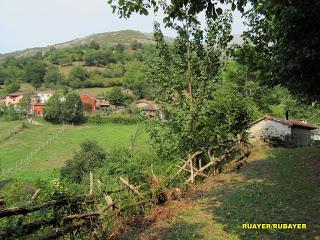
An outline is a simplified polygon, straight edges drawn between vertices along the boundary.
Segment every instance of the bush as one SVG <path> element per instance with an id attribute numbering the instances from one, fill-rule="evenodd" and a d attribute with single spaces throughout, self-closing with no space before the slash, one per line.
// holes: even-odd
<path id="1" fill-rule="evenodd" d="M 106 158 L 106 153 L 96 142 L 87 140 L 81 143 L 79 151 L 75 153 L 72 159 L 67 161 L 65 166 L 60 169 L 60 175 L 62 179 L 67 179 L 71 181 L 76 183 L 80 183 L 83 179 L 85 175 L 96 168 L 101 166 L 103 162 Z"/>
<path id="2" fill-rule="evenodd" d="M 114 87 L 109 93 L 108 92 L 106 97 L 110 102 L 111 103 L 115 105 L 123 105 L 125 101 L 125 95 L 124 95 L 119 87 Z"/>
<path id="3" fill-rule="evenodd" d="M 117 65 L 117 66 L 110 68 L 105 69 L 103 73 L 103 76 L 107 78 L 123 77 L 125 72 L 125 69 L 123 65 Z"/>
<path id="4" fill-rule="evenodd" d="M 123 84 L 122 80 L 118 79 L 111 79 L 104 83 L 105 87 L 110 87 L 119 86 L 123 86 Z"/>
<path id="5" fill-rule="evenodd" d="M 109 63 L 116 63 L 116 60 L 112 52 L 113 51 L 107 50 L 88 50 L 83 57 L 83 61 L 84 60 L 86 65 L 89 66 L 104 66 L 108 64 Z"/>
<path id="6" fill-rule="evenodd" d="M 16 111 L 12 105 L 9 105 L 7 108 L 6 105 L 3 109 L 3 115 L 5 120 L 8 121 L 14 121 L 19 120 L 21 119 L 21 115 Z"/>
<path id="7" fill-rule="evenodd" d="M 20 84 L 16 82 L 8 84 L 7 84 L 4 89 L 6 93 L 12 93 L 18 91 L 20 88 Z"/>
<path id="8" fill-rule="evenodd" d="M 108 123 L 125 124 L 136 124 L 138 122 L 138 118 L 136 116 L 128 114 L 113 114 L 104 118 L 104 122 Z"/>
<path id="9" fill-rule="evenodd" d="M 80 66 L 75 66 L 77 67 L 73 67 L 70 72 L 69 77 L 71 81 L 80 81 L 80 82 L 85 80 L 89 78 L 89 72 L 84 68 Z"/>

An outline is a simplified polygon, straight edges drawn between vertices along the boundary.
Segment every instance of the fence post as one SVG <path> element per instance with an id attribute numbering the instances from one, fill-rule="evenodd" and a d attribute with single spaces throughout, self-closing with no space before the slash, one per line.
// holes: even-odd
<path id="1" fill-rule="evenodd" d="M 94 172 L 90 171 L 90 188 L 89 195 L 92 195 L 93 193 L 93 173 Z"/>

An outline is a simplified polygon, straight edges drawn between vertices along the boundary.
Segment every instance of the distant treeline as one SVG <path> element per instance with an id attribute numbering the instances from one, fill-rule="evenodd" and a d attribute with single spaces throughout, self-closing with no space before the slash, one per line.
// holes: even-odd
<path id="1" fill-rule="evenodd" d="M 38 88 L 43 86 L 51 88 L 66 86 L 73 88 L 110 87 L 123 85 L 130 88 L 139 95 L 143 95 L 144 64 L 154 55 L 155 49 L 155 45 L 144 45 L 134 40 L 131 44 L 101 45 L 94 41 L 90 43 L 72 47 L 60 48 L 51 48 L 45 52 L 39 52 L 33 56 L 16 58 L 14 57 L 7 57 L 0 66 L 0 85 L 4 85 L 3 93 L 9 93 L 18 91 L 20 87 L 20 83 L 30 83 L 33 87 Z M 65 73 L 61 69 L 61 68 L 74 65 L 72 69 Z M 98 67 L 92 71 L 88 71 L 87 67 Z M 102 81 L 106 78 L 114 78 L 109 81 Z"/>

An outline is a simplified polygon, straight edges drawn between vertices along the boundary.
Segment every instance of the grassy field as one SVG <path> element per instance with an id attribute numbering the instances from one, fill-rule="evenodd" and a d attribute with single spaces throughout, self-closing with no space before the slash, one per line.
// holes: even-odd
<path id="1" fill-rule="evenodd" d="M 88 139 L 96 141 L 108 152 L 112 149 L 119 147 L 129 147 L 131 143 L 131 139 L 135 132 L 137 127 L 136 125 L 113 124 L 110 123 L 101 125 L 89 124 L 89 123 L 78 126 L 65 126 L 53 125 L 42 121 L 42 125 L 37 126 L 31 125 L 26 129 L 15 136 L 4 142 L 0 143 L 0 167 L 5 169 L 16 168 L 17 161 L 20 167 L 20 161 L 26 158 L 29 154 L 40 146 L 53 136 L 60 130 L 64 132 L 55 140 L 49 144 L 42 150 L 34 155 L 29 164 L 22 164 L 21 170 L 14 170 L 5 177 L 12 177 L 23 181 L 39 179 L 47 179 L 53 177 L 55 173 L 55 169 L 59 169 L 63 165 L 66 160 L 71 158 L 73 154 L 78 148 L 81 142 Z M 145 151 L 148 147 L 146 142 L 147 136 L 142 127 L 136 141 L 136 149 Z M 8 128 L 13 129 L 17 128 L 20 123 L 14 122 L 0 123 L 0 136 L 6 136 Z"/>
<path id="2" fill-rule="evenodd" d="M 187 194 L 185 199 L 171 203 L 167 206 L 151 211 L 142 222 L 141 231 L 137 231 L 137 223 L 134 230 L 129 227 L 124 234 L 123 239 L 211 239 L 224 240 L 237 239 L 320 239 L 320 190 L 319 186 L 320 180 L 320 148 L 303 148 L 301 149 L 270 149 L 265 153 L 256 154 L 249 163 L 237 172 L 225 174 L 210 178 L 206 183 L 195 187 Z M 242 229 L 242 225 L 248 223 L 255 224 L 268 223 L 307 223 L 307 230 L 274 230 Z M 150 226 L 144 226 L 149 222 Z"/>

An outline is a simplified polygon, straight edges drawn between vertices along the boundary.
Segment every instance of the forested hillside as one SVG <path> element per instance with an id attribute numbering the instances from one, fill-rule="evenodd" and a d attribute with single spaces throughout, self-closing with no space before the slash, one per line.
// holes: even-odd
<path id="1" fill-rule="evenodd" d="M 151 99 L 155 96 L 155 90 L 151 83 L 145 79 L 149 62 L 154 58 L 156 49 L 151 36 L 132 31 L 118 32 L 94 35 L 83 40 L 76 40 L 48 48 L 44 51 L 37 52 L 35 55 L 15 57 L 6 57 L 0 65 L 0 96 L 3 97 L 7 94 L 18 91 L 24 93 L 31 94 L 37 91 L 46 90 L 52 91 L 58 94 L 64 94 L 74 91 L 78 93 L 87 93 L 105 98 L 113 87 L 121 87 L 131 89 L 134 95 L 128 98 L 129 102 L 144 97 Z M 269 114 L 284 118 L 285 109 L 289 109 L 291 118 L 306 120 L 317 123 L 319 119 L 317 105 L 306 103 L 299 97 L 295 96 L 284 87 L 278 86 L 266 86 L 259 72 L 253 72 L 241 62 L 229 59 L 225 61 L 221 76 L 222 81 L 219 82 L 219 88 L 229 94 L 233 91 L 241 93 L 238 97 L 248 100 L 251 109 L 251 121 L 265 114 Z M 238 40 L 232 46 L 236 48 Z M 237 49 L 239 57 L 241 52 Z"/>

